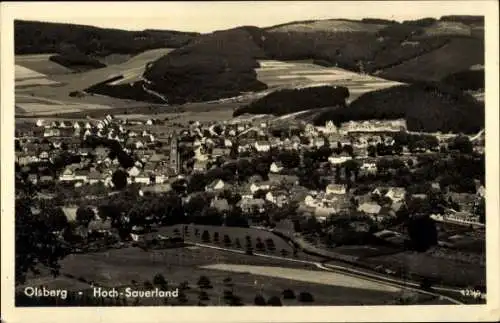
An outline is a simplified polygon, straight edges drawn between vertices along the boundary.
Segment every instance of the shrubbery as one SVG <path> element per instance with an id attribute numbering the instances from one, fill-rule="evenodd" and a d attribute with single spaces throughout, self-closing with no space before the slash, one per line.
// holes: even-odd
<path id="1" fill-rule="evenodd" d="M 450 85 L 462 90 L 480 90 L 485 88 L 485 75 L 484 70 L 467 70 L 451 74 L 442 79 L 443 83 Z"/>
<path id="2" fill-rule="evenodd" d="M 49 60 L 50 60 L 73 70 L 80 71 L 85 71 L 91 69 L 101 68 L 106 67 L 106 65 L 93 58 L 78 52 L 74 52 L 70 53 L 50 56 Z"/>

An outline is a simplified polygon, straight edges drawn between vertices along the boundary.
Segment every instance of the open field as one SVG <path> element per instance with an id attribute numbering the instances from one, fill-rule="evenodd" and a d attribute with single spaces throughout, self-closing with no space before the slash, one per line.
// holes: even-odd
<path id="1" fill-rule="evenodd" d="M 47 75 L 41 73 L 26 67 L 15 64 L 15 86 L 18 87 L 34 86 L 51 85 L 57 84 L 59 83 L 48 78 Z"/>
<path id="2" fill-rule="evenodd" d="M 138 102 L 130 100 L 124 100 L 98 95 L 88 95 L 83 98 L 77 98 L 68 96 L 70 92 L 83 90 L 97 83 L 105 81 L 119 75 L 125 75 L 125 80 L 119 80 L 122 82 L 132 82 L 141 76 L 147 63 L 157 59 L 170 51 L 172 49 L 164 48 L 160 49 L 150 50 L 132 57 L 124 63 L 112 65 L 105 68 L 97 69 L 81 73 L 53 73 L 48 76 L 35 71 L 42 71 L 44 66 L 48 67 L 45 70 L 50 70 L 53 63 L 48 60 L 48 55 L 31 55 L 15 57 L 19 62 L 23 61 L 28 62 L 30 66 L 34 66 L 38 69 L 33 71 L 22 66 L 16 67 L 16 80 L 23 83 L 16 84 L 16 104 L 28 113 L 38 113 L 43 110 L 43 114 L 64 113 L 70 113 L 89 110 L 95 110 L 112 107 L 126 108 L 132 106 L 136 106 Z M 61 105 L 50 110 L 39 106 L 30 107 L 32 106 L 22 107 L 22 96 L 28 96 L 59 101 Z M 28 87 L 25 85 L 38 85 Z M 27 77 L 30 77 L 29 83 Z M 52 86 L 55 84 L 59 86 Z"/>
<path id="3" fill-rule="evenodd" d="M 299 22 L 297 22 L 274 26 L 267 29 L 270 32 L 318 32 L 322 31 L 335 32 L 369 32 L 374 33 L 388 25 L 381 24 L 367 23 L 356 21 L 352 21 L 340 19 L 328 19 L 324 20 Z"/>
<path id="4" fill-rule="evenodd" d="M 71 69 L 65 67 L 55 62 L 50 61 L 49 58 L 54 55 L 54 52 L 49 54 L 19 55 L 15 55 L 15 62 L 16 66 L 23 67 L 48 76 L 56 75 L 74 73 Z M 17 67 L 16 70 L 17 73 Z"/>
<path id="5" fill-rule="evenodd" d="M 135 56 L 121 64 L 111 65 L 106 67 L 85 72 L 62 75 L 55 75 L 52 77 L 55 81 L 65 84 L 57 89 L 57 93 L 52 93 L 52 89 L 42 88 L 38 89 L 35 94 L 38 96 L 49 96 L 56 94 L 63 98 L 67 97 L 70 92 L 83 90 L 95 84 L 105 81 L 114 77 L 128 73 L 130 79 L 141 76 L 147 63 L 151 61 L 155 60 L 168 53 L 172 49 L 165 48 L 161 49 L 150 50 Z M 46 93 L 47 95 L 42 95 Z"/>
<path id="6" fill-rule="evenodd" d="M 305 282 L 345 287 L 366 289 L 370 290 L 390 292 L 398 292 L 402 289 L 369 281 L 363 281 L 354 277 L 336 273 L 326 272 L 319 272 L 310 270 L 286 268 L 285 267 L 267 266 L 241 265 L 221 264 L 215 264 L 202 267 L 204 268 L 225 271 L 240 273 L 247 273 L 264 276 L 272 277 L 276 277 Z"/>
<path id="7" fill-rule="evenodd" d="M 368 75 L 364 75 L 348 71 L 340 68 L 332 67 L 323 67 L 307 61 L 286 62 L 271 60 L 260 60 L 260 68 L 256 69 L 258 80 L 266 84 L 271 88 L 285 88 L 326 85 L 335 85 L 348 87 L 351 94 L 349 100 L 351 101 L 358 97 L 363 93 L 392 86 L 401 84 L 402 83 L 386 80 Z"/>
<path id="8" fill-rule="evenodd" d="M 80 112 L 88 110 L 108 109 L 112 107 L 99 104 L 87 104 L 74 102 L 70 102 L 51 99 L 50 98 L 38 97 L 16 93 L 15 100 L 16 106 L 23 110 L 23 115 L 27 116 L 32 115 L 51 115 L 61 113 Z"/>
<path id="9" fill-rule="evenodd" d="M 42 79 L 43 74 L 24 69 L 20 69 L 19 75 L 39 75 L 35 78 L 29 79 L 19 79 L 16 91 L 16 103 L 27 115 L 38 115 L 86 113 L 95 113 L 99 114 L 99 110 L 113 108 L 109 113 L 122 114 L 126 111 L 135 115 L 143 115 L 146 119 L 152 115 L 157 118 L 161 118 L 165 112 L 166 117 L 170 117 L 172 111 L 167 111 L 162 107 L 152 104 L 146 104 L 135 101 L 119 99 L 100 95 L 87 95 L 83 98 L 69 97 L 70 92 L 82 90 L 97 83 L 102 82 L 120 75 L 124 77 L 110 84 L 127 84 L 140 79 L 147 63 L 156 60 L 171 49 L 157 49 L 144 52 L 131 58 L 123 63 L 81 73 L 56 73 Z M 271 91 L 282 88 L 327 85 L 340 85 L 349 87 L 351 93 L 350 100 L 354 99 L 363 93 L 377 89 L 400 84 L 370 76 L 362 75 L 337 68 L 322 67 L 305 61 L 297 62 L 261 61 L 261 67 L 257 69 L 258 79 L 268 85 L 270 89 L 260 93 L 244 95 L 238 98 L 219 100 L 212 102 L 188 103 L 178 107 L 183 110 L 179 115 L 190 113 L 181 118 L 209 121 L 214 120 L 231 120 L 233 110 L 242 105 L 249 103 L 255 98 Z M 31 105 L 32 101 L 42 101 L 47 99 L 57 101 L 58 106 Z M 39 58 L 38 64 L 42 67 L 44 55 L 31 55 Z M 23 87 L 24 83 L 19 82 L 26 82 L 30 85 L 39 85 L 37 86 Z M 48 65 L 52 64 L 46 56 L 45 61 Z M 27 97 L 32 98 L 26 103 Z M 217 116 L 211 113 L 217 111 Z M 176 107 L 167 107 L 168 110 Z"/>
<path id="10" fill-rule="evenodd" d="M 186 247 L 173 249 L 155 250 L 146 252 L 136 248 L 117 249 L 96 253 L 70 255 L 62 261 L 62 275 L 56 279 L 52 278 L 33 279 L 27 283 L 33 286 L 40 284 L 50 287 L 56 286 L 73 291 L 88 290 L 81 283 L 94 282 L 100 286 L 117 288 L 132 287 L 138 290 L 142 289 L 145 281 L 153 282 L 154 275 L 160 273 L 165 277 L 171 289 L 183 282 L 188 282 L 190 288 L 185 293 L 187 297 L 187 305 L 197 305 L 200 291 L 197 285 L 198 278 L 203 275 L 209 278 L 212 288 L 205 289 L 207 297 L 202 303 L 213 305 L 225 305 L 224 296 L 224 289 L 232 289 L 245 305 L 253 305 L 253 300 L 256 294 L 261 294 L 267 299 L 273 296 L 280 297 L 284 289 L 291 289 L 296 295 L 301 292 L 310 292 L 314 298 L 313 303 L 301 303 L 296 299 L 280 299 L 284 305 L 375 305 L 385 304 L 404 294 L 418 297 L 418 303 L 436 301 L 429 297 L 389 288 L 364 288 L 365 284 L 372 284 L 361 279 L 356 283 L 354 278 L 319 270 L 303 264 L 239 254 L 203 248 Z M 160 305 L 177 304 L 179 300 L 169 299 L 167 304 L 157 299 L 140 299 L 140 305 Z M 295 279 L 295 273 L 307 274 L 308 279 Z M 223 281 L 230 276 L 233 286 L 232 288 L 226 286 Z M 246 268 L 236 273 L 234 268 Z M 277 273 L 283 273 L 286 277 L 278 277 Z M 316 277 L 321 277 L 324 281 L 319 281 Z M 220 268 L 234 270 L 229 272 Z M 347 280 L 352 284 L 346 285 Z M 274 275 L 268 273 L 274 271 Z"/>

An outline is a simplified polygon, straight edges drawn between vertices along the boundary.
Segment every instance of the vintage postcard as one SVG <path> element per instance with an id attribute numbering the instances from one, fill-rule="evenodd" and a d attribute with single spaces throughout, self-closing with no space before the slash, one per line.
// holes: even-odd
<path id="1" fill-rule="evenodd" d="M 380 1 L 208 2 L 21 2 L 1 3 L 1 126 L 2 320 L 8 323 L 69 321 L 170 322 L 476 321 L 499 320 L 499 207 L 498 2 L 492 1 Z"/>

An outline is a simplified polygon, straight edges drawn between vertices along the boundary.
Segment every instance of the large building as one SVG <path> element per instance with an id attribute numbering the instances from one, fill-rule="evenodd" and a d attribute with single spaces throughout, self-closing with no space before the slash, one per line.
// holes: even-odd
<path id="1" fill-rule="evenodd" d="M 402 119 L 397 119 L 393 120 L 374 120 L 352 121 L 346 122 L 341 124 L 339 131 L 341 133 L 351 133 L 362 132 L 360 133 L 369 132 L 393 132 L 406 131 L 407 127 L 406 120 Z"/>

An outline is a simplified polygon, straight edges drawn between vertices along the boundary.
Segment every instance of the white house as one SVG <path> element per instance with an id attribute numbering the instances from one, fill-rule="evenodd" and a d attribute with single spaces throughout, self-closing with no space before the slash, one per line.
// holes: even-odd
<path id="1" fill-rule="evenodd" d="M 274 173 L 278 173 L 282 171 L 283 169 L 284 168 L 280 165 L 277 164 L 279 163 L 273 162 L 270 167 L 270 172 Z"/>
<path id="2" fill-rule="evenodd" d="M 129 176 L 134 177 L 135 177 L 139 175 L 141 171 L 140 170 L 137 166 L 134 166 L 128 170 L 128 172 Z"/>
<path id="3" fill-rule="evenodd" d="M 66 168 L 59 177 L 59 180 L 62 181 L 73 181 L 75 180 L 75 176 L 74 171 L 70 168 Z"/>
<path id="4" fill-rule="evenodd" d="M 389 198 L 394 202 L 399 202 L 405 199 L 406 190 L 402 187 L 391 187 L 393 188 L 389 188 L 388 192 L 384 196 Z"/>
<path id="5" fill-rule="evenodd" d="M 136 183 L 145 184 L 147 185 L 151 184 L 151 179 L 149 175 L 142 173 L 134 177 L 134 182 Z"/>
<path id="6" fill-rule="evenodd" d="M 324 124 L 326 125 L 323 127 L 320 126 L 316 127 L 316 130 L 320 131 L 326 134 L 338 133 L 338 130 L 333 121 L 328 121 Z"/>
<path id="7" fill-rule="evenodd" d="M 144 146 L 143 142 L 139 140 L 140 141 L 135 142 L 135 146 L 137 150 L 138 149 L 145 147 Z"/>
<path id="8" fill-rule="evenodd" d="M 250 190 L 252 193 L 253 194 L 258 191 L 261 190 L 268 190 L 270 189 L 270 185 L 267 183 L 252 183 L 250 186 Z"/>
<path id="9" fill-rule="evenodd" d="M 257 141 L 254 146 L 257 151 L 260 152 L 268 152 L 270 149 L 271 148 L 269 143 L 264 141 Z"/>
<path id="10" fill-rule="evenodd" d="M 328 160 L 332 165 L 336 165 L 341 164 L 347 161 L 352 159 L 352 157 L 346 154 L 341 154 L 339 155 L 333 155 L 328 158 Z"/>
<path id="11" fill-rule="evenodd" d="M 233 145 L 232 141 L 226 138 L 224 141 L 224 146 L 227 148 L 231 148 Z"/>
<path id="12" fill-rule="evenodd" d="M 60 136 L 60 130 L 58 129 L 50 128 L 46 128 L 43 135 L 45 136 L 43 137 L 55 137 Z"/>
<path id="13" fill-rule="evenodd" d="M 319 201 L 317 199 L 310 195 L 307 195 L 304 200 L 304 204 L 307 206 L 312 207 L 317 207 L 319 205 Z"/>
<path id="14" fill-rule="evenodd" d="M 39 127 L 43 127 L 45 124 L 45 120 L 41 119 L 38 119 L 36 122 L 36 126 Z"/>
<path id="15" fill-rule="evenodd" d="M 360 167 L 360 171 L 361 170 L 367 173 L 374 174 L 377 172 L 377 167 L 375 162 L 369 162 L 365 161 Z"/>
<path id="16" fill-rule="evenodd" d="M 265 196 L 265 200 L 277 205 L 279 207 L 280 207 L 287 203 L 287 198 L 286 194 L 277 192 L 274 192 L 268 191 Z"/>
<path id="17" fill-rule="evenodd" d="M 206 189 L 204 190 L 209 191 L 216 191 L 224 189 L 225 185 L 224 181 L 220 180 L 222 179 L 219 179 L 215 180 L 204 188 Z"/>

